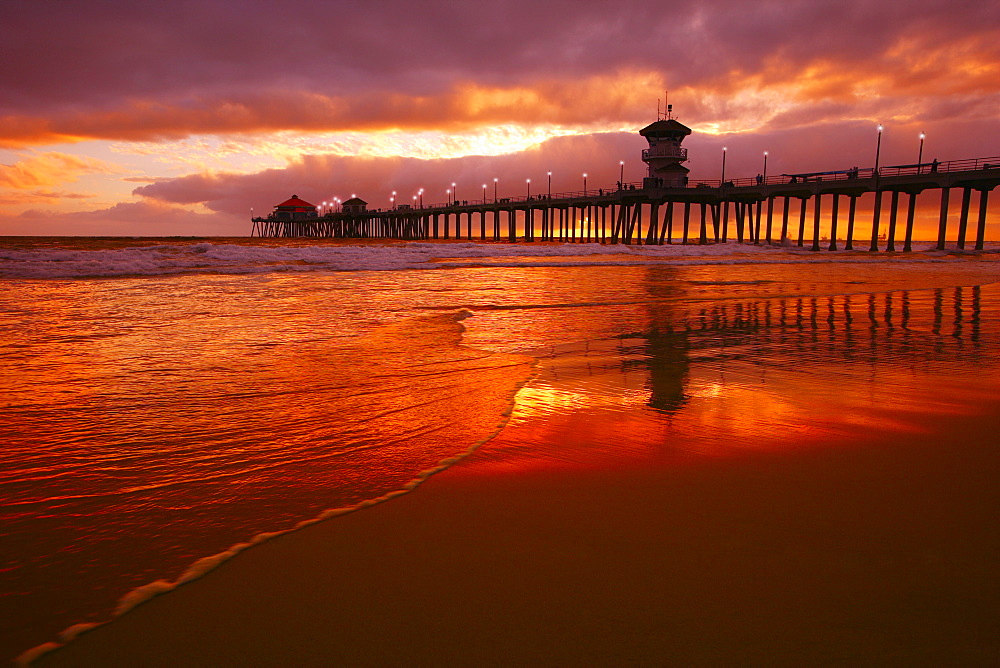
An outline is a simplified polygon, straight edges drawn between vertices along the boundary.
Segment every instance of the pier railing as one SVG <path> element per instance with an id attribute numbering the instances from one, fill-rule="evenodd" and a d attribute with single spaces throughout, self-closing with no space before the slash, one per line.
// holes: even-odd
<path id="1" fill-rule="evenodd" d="M 647 190 L 642 181 L 634 181 L 610 188 L 589 188 L 585 190 L 564 191 L 549 193 L 468 200 L 428 204 L 425 208 L 442 209 L 470 206 L 519 205 L 538 202 L 540 206 L 561 201 L 620 195 L 624 192 Z M 819 172 L 785 173 L 773 175 L 727 179 L 724 185 L 728 188 L 738 188 L 794 184 L 872 179 L 876 173 L 876 168 L 852 168 L 848 169 Z M 879 166 L 877 175 L 882 178 L 995 169 L 1000 170 L 1000 156 L 955 160 L 940 162 L 936 161 L 899 165 Z M 718 188 L 724 184 L 718 179 L 689 179 L 688 183 L 678 188 Z"/>

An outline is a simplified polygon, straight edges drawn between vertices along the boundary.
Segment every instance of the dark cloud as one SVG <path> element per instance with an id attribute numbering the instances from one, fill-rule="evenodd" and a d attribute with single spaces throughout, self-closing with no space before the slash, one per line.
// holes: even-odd
<path id="1" fill-rule="evenodd" d="M 462 82 L 505 88 L 560 81 L 568 88 L 575 82 L 631 70 L 659 72 L 665 85 L 677 89 L 735 89 L 750 76 L 796 81 L 816 63 L 835 65 L 848 81 L 884 74 L 898 86 L 924 90 L 949 77 L 965 81 L 959 63 L 949 63 L 949 45 L 958 44 L 995 65 L 1000 31 L 1000 0 L 956 4 L 939 0 L 886 3 L 852 0 L 824 4 L 805 0 L 652 3 L 583 1 L 570 3 L 508 2 L 464 3 L 388 1 L 346 2 L 188 0 L 154 4 L 106 0 L 84 3 L 39 0 L 31 3 L 4 3 L 0 25 L 0 53 L 7 65 L 0 70 L 0 112 L 10 133 L 25 136 L 42 133 L 121 137 L 174 137 L 179 132 L 221 132 L 287 126 L 299 128 L 336 127 L 384 124 L 396 116 L 412 123 L 421 116 L 447 126 L 449 119 L 467 120 L 458 108 L 441 105 Z M 572 108 L 563 90 L 548 91 L 557 107 Z M 626 104 L 619 118 L 635 118 L 641 109 Z M 913 62 L 922 53 L 933 55 L 927 62 Z M 648 90 L 649 108 L 660 91 Z M 497 114 L 516 121 L 514 109 Z M 995 71 L 988 84 L 998 88 Z"/>

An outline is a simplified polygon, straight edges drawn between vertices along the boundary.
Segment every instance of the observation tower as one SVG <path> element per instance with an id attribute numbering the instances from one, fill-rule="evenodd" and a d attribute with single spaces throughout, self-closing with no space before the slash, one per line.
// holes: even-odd
<path id="1" fill-rule="evenodd" d="M 643 182 L 643 188 L 672 187 L 686 187 L 689 169 L 681 164 L 687 161 L 687 149 L 680 146 L 683 140 L 692 130 L 672 118 L 672 105 L 667 105 L 666 118 L 661 118 L 638 132 L 649 142 L 649 148 L 642 151 L 642 160 L 648 165 L 648 173 Z"/>

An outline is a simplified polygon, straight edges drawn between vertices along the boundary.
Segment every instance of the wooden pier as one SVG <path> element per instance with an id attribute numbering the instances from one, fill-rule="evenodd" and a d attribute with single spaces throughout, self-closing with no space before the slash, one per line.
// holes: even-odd
<path id="1" fill-rule="evenodd" d="M 963 160 L 796 174 L 719 181 L 693 180 L 680 187 L 660 187 L 649 177 L 640 183 L 616 184 L 615 188 L 437 204 L 421 208 L 400 207 L 388 210 L 338 212 L 306 218 L 284 219 L 273 216 L 253 218 L 251 236 L 365 239 L 458 239 L 500 242 L 589 242 L 623 244 L 717 243 L 732 240 L 757 244 L 791 243 L 802 247 L 810 237 L 810 250 L 851 250 L 867 245 L 869 250 L 898 251 L 897 227 L 904 226 L 901 251 L 911 251 L 917 196 L 929 190 L 941 190 L 937 248 L 944 249 L 948 233 L 951 190 L 961 192 L 961 206 L 957 224 L 957 247 L 962 250 L 974 239 L 974 248 L 982 251 L 986 234 L 988 195 L 1000 182 L 1000 157 Z M 872 217 L 863 231 L 857 218 L 858 200 L 873 193 Z M 969 228 L 972 191 L 978 191 L 978 214 L 971 238 Z M 830 231 L 827 240 L 821 239 L 821 216 L 829 206 Z M 883 233 L 883 211 L 886 195 L 890 201 L 887 227 Z"/>

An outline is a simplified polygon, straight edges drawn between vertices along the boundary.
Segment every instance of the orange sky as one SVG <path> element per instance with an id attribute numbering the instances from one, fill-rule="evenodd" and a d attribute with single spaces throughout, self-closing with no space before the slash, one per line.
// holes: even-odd
<path id="1" fill-rule="evenodd" d="M 245 235 L 249 210 L 265 212 L 294 192 L 313 202 L 358 194 L 376 206 L 387 206 L 393 189 L 403 198 L 424 187 L 429 202 L 444 201 L 451 182 L 469 199 L 498 177 L 500 190 L 519 195 L 526 177 L 540 182 L 553 171 L 553 191 L 579 189 L 579 175 L 586 170 L 593 188 L 616 182 L 620 160 L 626 161 L 626 181 L 643 177 L 638 129 L 655 119 L 657 105 L 668 88 L 676 117 L 696 131 L 687 141 L 693 178 L 719 178 L 721 146 L 728 147 L 727 175 L 754 176 L 767 149 L 770 173 L 841 169 L 874 163 L 875 124 L 883 123 L 882 165 L 915 162 L 920 132 L 926 132 L 925 158 L 943 160 L 1000 155 L 1000 1 L 879 3 L 851 0 L 835 3 L 798 2 L 604 3 L 498 2 L 483 6 L 434 2 L 305 3 L 169 2 L 154 7 L 110 1 L 78 5 L 43 0 L 33 3 L 7 3 L 0 11 L 5 66 L 0 78 L 0 234 Z"/>

